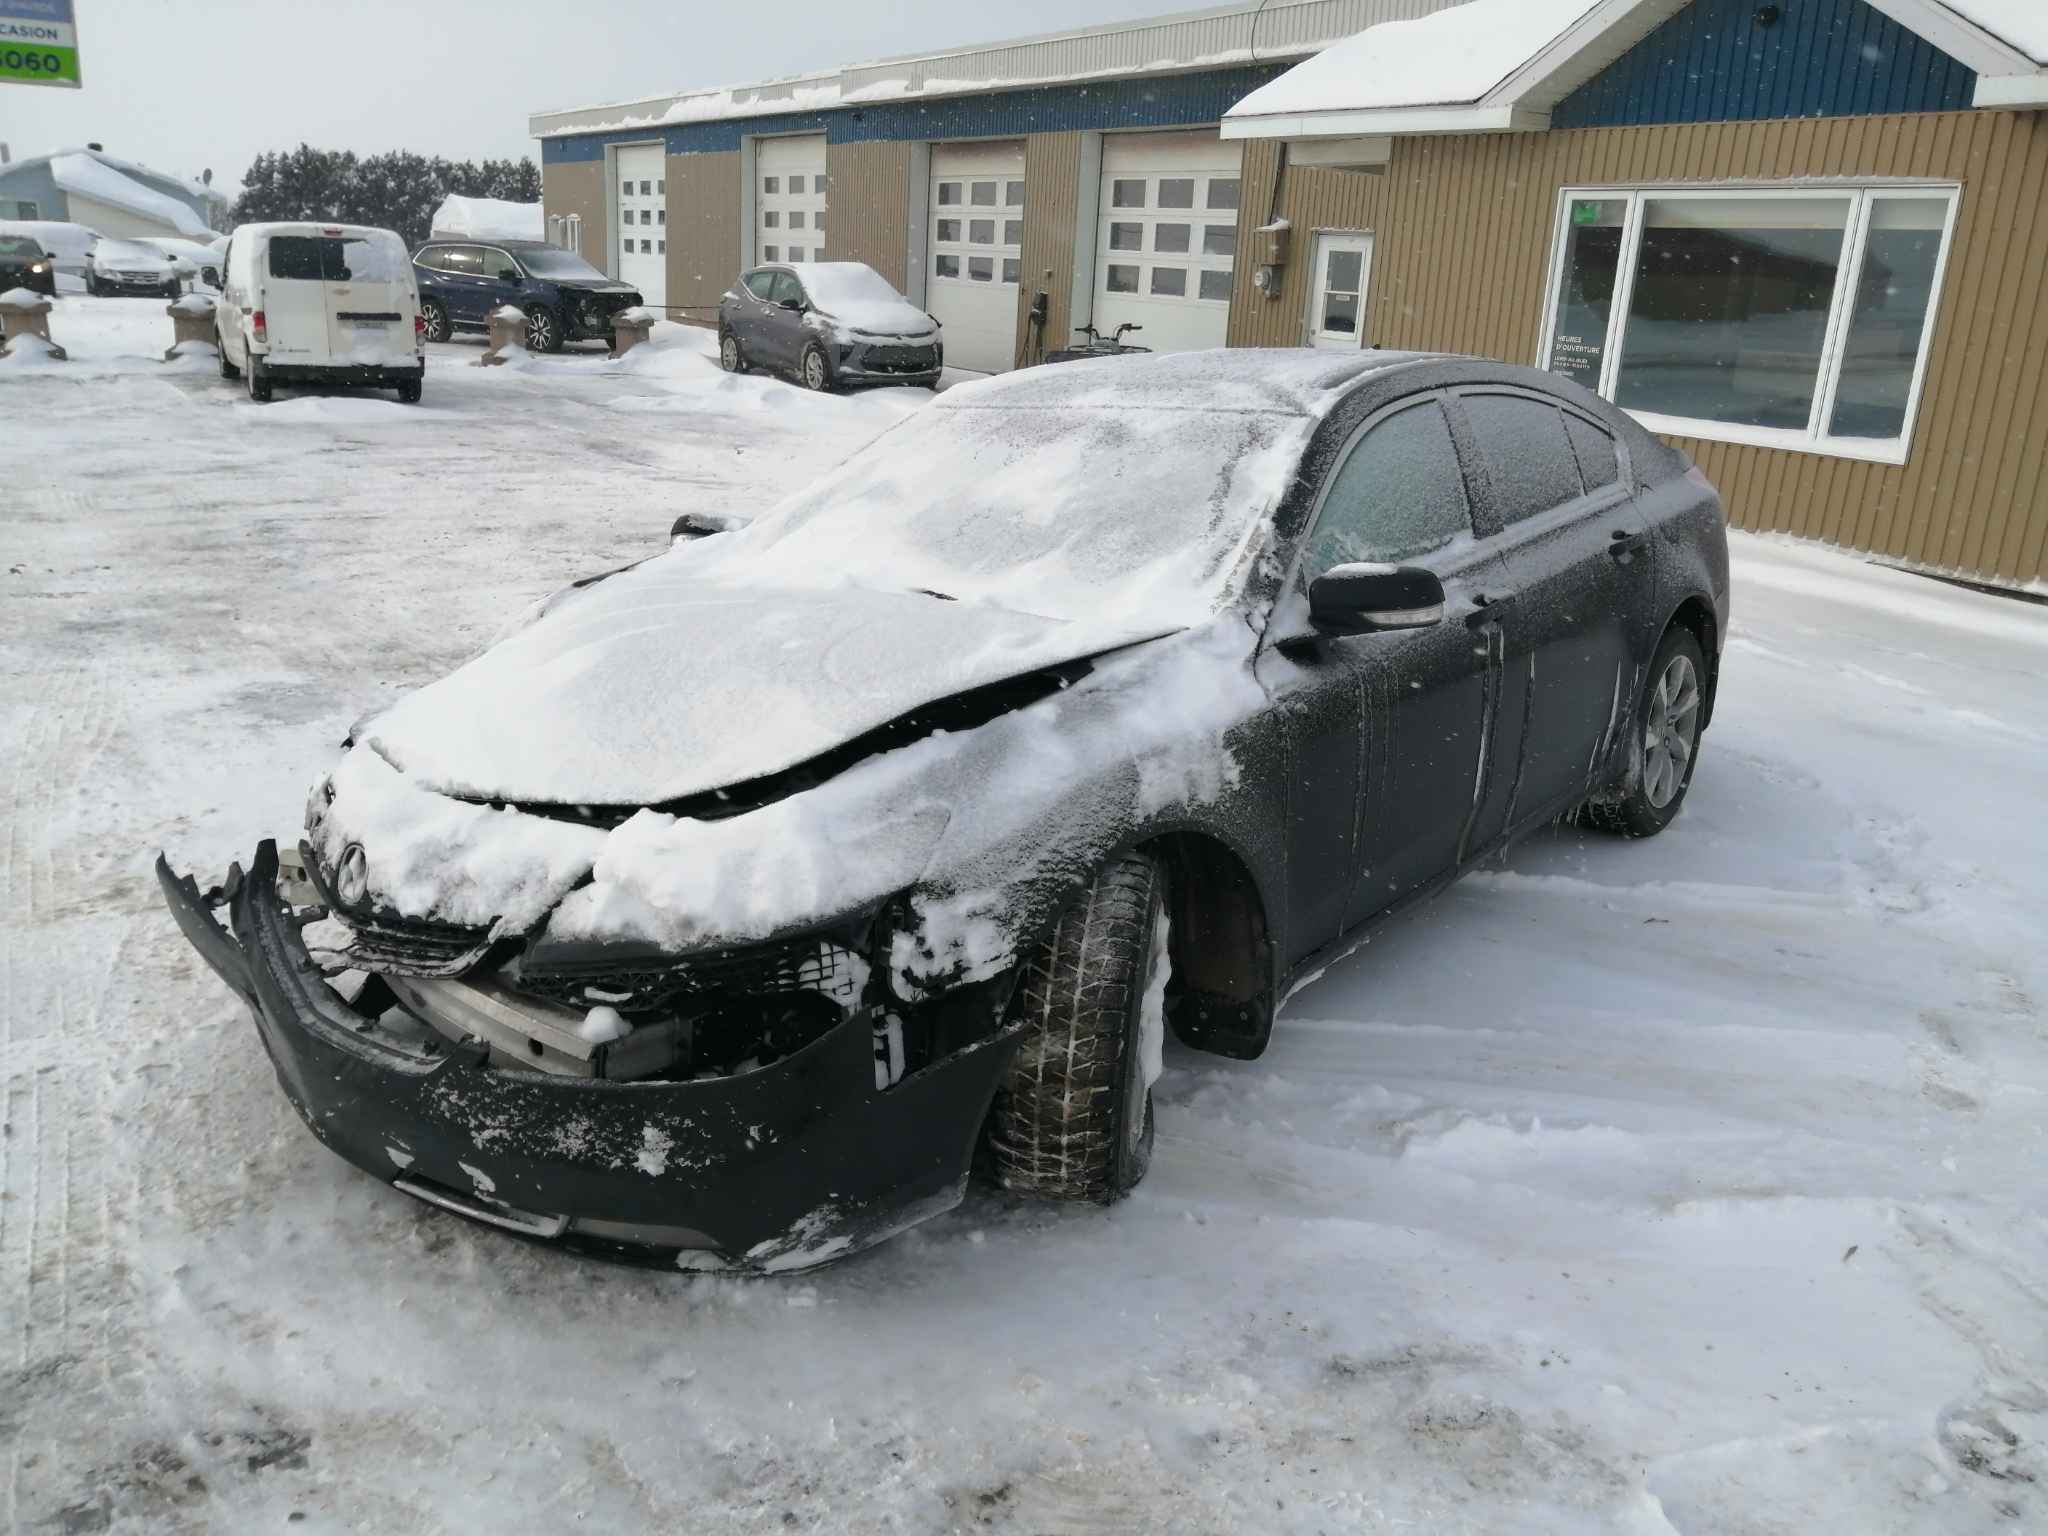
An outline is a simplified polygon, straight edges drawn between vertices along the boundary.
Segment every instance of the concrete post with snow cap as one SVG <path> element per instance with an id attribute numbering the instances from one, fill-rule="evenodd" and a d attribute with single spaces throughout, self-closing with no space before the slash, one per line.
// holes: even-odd
<path id="1" fill-rule="evenodd" d="M 188 343 L 200 345 L 212 351 L 216 346 L 214 299 L 204 294 L 192 293 L 183 296 L 166 306 L 166 313 L 171 317 L 174 327 L 174 342 L 164 355 L 164 361 L 175 361 Z"/>
<path id="2" fill-rule="evenodd" d="M 17 287 L 0 294 L 0 359 L 33 352 L 58 360 L 65 360 L 67 356 L 63 348 L 52 342 L 47 317 L 53 306 L 50 299 L 27 288 Z M 26 345 L 16 347 L 25 338 Z"/>
<path id="3" fill-rule="evenodd" d="M 622 357 L 635 346 L 649 339 L 651 328 L 658 317 L 651 308 L 635 305 L 619 311 L 612 318 L 614 338 L 611 354 L 613 358 Z"/>
<path id="4" fill-rule="evenodd" d="M 527 314 L 515 306 L 506 304 L 492 311 L 487 318 L 489 346 L 479 361 L 480 367 L 504 363 L 514 356 L 523 356 L 526 352 L 526 336 Z"/>

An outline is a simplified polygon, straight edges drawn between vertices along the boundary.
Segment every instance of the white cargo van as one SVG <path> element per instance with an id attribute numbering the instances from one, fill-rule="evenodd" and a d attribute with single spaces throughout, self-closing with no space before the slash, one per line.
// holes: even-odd
<path id="1" fill-rule="evenodd" d="M 378 228 L 312 223 L 241 224 L 231 234 L 223 271 L 223 290 L 215 314 L 222 377 L 245 377 L 252 400 L 268 401 L 275 384 L 342 384 L 395 389 L 404 403 L 420 399 L 424 370 L 424 338 L 415 278 L 407 249 L 396 232 Z"/>

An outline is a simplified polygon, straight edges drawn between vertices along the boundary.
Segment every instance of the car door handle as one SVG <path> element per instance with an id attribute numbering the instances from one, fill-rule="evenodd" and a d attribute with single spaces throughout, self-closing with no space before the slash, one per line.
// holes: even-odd
<path id="1" fill-rule="evenodd" d="M 1624 529 L 1612 530 L 1608 552 L 1611 557 L 1619 561 L 1627 559 L 1641 549 L 1647 539 L 1647 535 Z"/>
<path id="2" fill-rule="evenodd" d="M 1474 594 L 1472 601 L 1474 605 L 1472 611 L 1467 614 L 1465 622 L 1469 628 L 1478 629 L 1500 617 L 1510 605 L 1511 600 L 1507 597 L 1493 597 L 1483 594 Z"/>

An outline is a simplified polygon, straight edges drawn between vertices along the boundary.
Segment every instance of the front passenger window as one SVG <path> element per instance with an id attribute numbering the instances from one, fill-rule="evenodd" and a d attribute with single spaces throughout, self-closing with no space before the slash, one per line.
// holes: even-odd
<path id="1" fill-rule="evenodd" d="M 776 285 L 773 294 L 773 302 L 783 304 L 791 302 L 803 303 L 804 295 L 800 283 L 794 275 L 787 273 L 778 273 Z"/>
<path id="2" fill-rule="evenodd" d="M 1471 530 L 1471 516 L 1457 454 L 1441 405 L 1433 400 L 1403 409 L 1379 422 L 1358 442 L 1333 476 L 1309 545 L 1306 565 L 1311 579 L 1340 564 L 1357 562 L 1404 563 L 1438 550 Z"/>
<path id="3" fill-rule="evenodd" d="M 756 272 L 747 275 L 743 280 L 746 287 L 753 296 L 765 302 L 772 302 L 774 283 L 776 274 L 769 272 Z"/>

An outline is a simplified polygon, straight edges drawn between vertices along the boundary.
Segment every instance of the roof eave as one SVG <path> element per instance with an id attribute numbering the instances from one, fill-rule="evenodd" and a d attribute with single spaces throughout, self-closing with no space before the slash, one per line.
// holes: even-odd
<path id="1" fill-rule="evenodd" d="M 1224 116 L 1219 133 L 1223 139 L 1277 139 L 1298 140 L 1383 136 L 1445 135 L 1496 132 L 1540 132 L 1550 128 L 1548 112 L 1534 112 L 1508 104 L 1468 103 L 1422 107 Z"/>
<path id="2" fill-rule="evenodd" d="M 2031 74 L 1979 75 L 1973 102 L 1975 108 L 2019 110 L 2048 108 L 2048 71 L 2037 71 Z"/>

